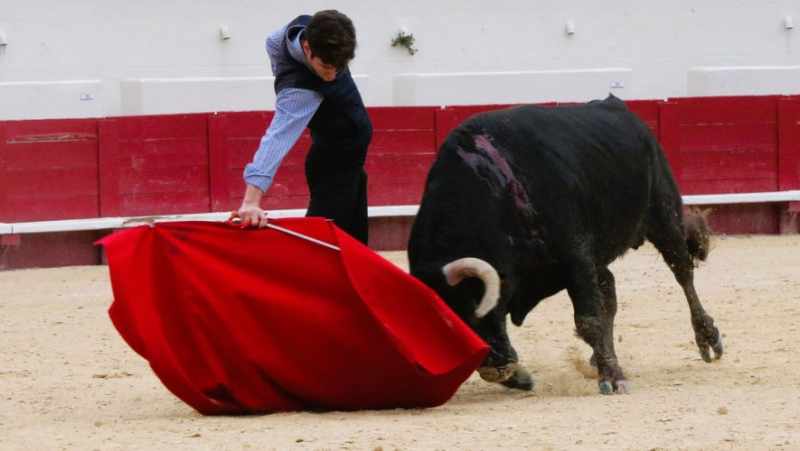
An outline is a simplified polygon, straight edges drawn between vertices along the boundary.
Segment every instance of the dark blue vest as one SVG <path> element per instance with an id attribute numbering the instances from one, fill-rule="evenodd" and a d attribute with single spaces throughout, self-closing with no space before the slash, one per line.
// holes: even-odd
<path id="1" fill-rule="evenodd" d="M 367 149 L 372 136 L 372 126 L 359 92 L 348 69 L 339 72 L 333 81 L 327 83 L 311 71 L 307 65 L 294 59 L 289 52 L 290 41 L 306 28 L 311 16 L 305 15 L 298 17 L 289 24 L 283 40 L 281 53 L 276 63 L 275 94 L 286 88 L 298 88 L 316 91 L 325 98 L 309 123 L 310 134 L 317 151 L 324 150 L 328 157 L 338 159 L 340 164 L 363 166 Z"/>

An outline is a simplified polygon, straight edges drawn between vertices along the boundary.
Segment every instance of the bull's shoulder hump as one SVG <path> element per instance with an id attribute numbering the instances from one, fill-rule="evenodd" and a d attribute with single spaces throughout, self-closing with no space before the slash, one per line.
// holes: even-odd
<path id="1" fill-rule="evenodd" d="M 607 109 L 623 111 L 630 111 L 625 103 L 625 102 L 612 94 L 608 94 L 610 95 L 601 101 L 597 101 L 591 102 L 588 104 L 598 106 Z"/>
<path id="2" fill-rule="evenodd" d="M 589 114 L 593 111 L 604 111 L 618 113 L 631 113 L 624 101 L 610 94 L 607 98 L 582 104 L 554 105 L 543 105 L 527 104 L 489 111 L 482 112 L 474 115 L 462 122 L 458 128 L 462 131 L 471 130 L 484 130 L 488 127 L 492 127 L 500 123 L 510 123 L 535 122 L 539 120 L 553 120 L 562 117 L 577 114 Z"/>
<path id="3" fill-rule="evenodd" d="M 513 121 L 525 119 L 535 116 L 540 113 L 545 113 L 549 111 L 549 107 L 538 105 L 520 105 L 489 111 L 481 112 L 471 117 L 463 123 L 468 126 L 473 125 L 490 123 L 496 123 L 500 121 Z"/>

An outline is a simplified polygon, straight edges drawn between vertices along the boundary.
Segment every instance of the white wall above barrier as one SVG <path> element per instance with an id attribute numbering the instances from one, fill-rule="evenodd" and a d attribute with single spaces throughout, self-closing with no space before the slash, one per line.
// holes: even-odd
<path id="1" fill-rule="evenodd" d="M 439 105 L 502 104 L 558 102 L 581 102 L 605 98 L 610 92 L 621 99 L 630 99 L 629 93 L 631 89 L 632 71 L 627 68 L 607 68 L 603 69 L 550 71 L 470 73 L 432 73 L 402 74 L 394 77 L 394 104 L 398 106 Z"/>
<path id="2" fill-rule="evenodd" d="M 0 120 L 12 120 L 20 118 L 33 119 L 64 118 L 91 118 L 104 116 L 104 100 L 103 83 L 99 80 L 72 80 L 53 82 L 16 82 L 0 83 Z"/>
<path id="3" fill-rule="evenodd" d="M 629 68 L 633 75 L 625 87 L 610 90 L 625 99 L 650 99 L 718 94 L 722 91 L 687 92 L 687 74 L 690 68 L 781 67 L 800 66 L 800 31 L 792 24 L 800 18 L 799 0 L 614 1 L 512 0 L 501 3 L 473 0 L 378 2 L 339 0 L 335 2 L 286 2 L 255 0 L 224 2 L 217 0 L 82 0 L 78 2 L 2 0 L 0 28 L 7 44 L 0 53 L 0 84 L 12 83 L 0 89 L 0 120 L 116 116 L 138 112 L 190 112 L 269 108 L 268 85 L 246 88 L 248 79 L 271 77 L 270 62 L 265 49 L 265 37 L 299 15 L 334 6 L 353 19 L 359 42 L 351 71 L 369 77 L 369 88 L 360 90 L 368 106 L 416 105 L 582 101 L 607 95 L 607 84 L 585 94 L 579 76 L 568 72 L 613 67 Z M 745 83 L 726 82 L 725 95 L 757 95 L 781 90 L 778 78 Z M 102 98 L 94 91 L 94 100 L 77 101 L 69 87 L 56 84 L 68 80 L 101 80 Z M 502 73 L 505 85 L 474 83 L 479 89 L 455 92 L 448 83 L 459 85 L 472 80 L 451 78 L 447 73 L 482 79 L 486 73 Z M 141 86 L 141 101 L 129 87 L 121 94 L 122 80 L 174 80 L 163 85 Z M 514 74 L 539 72 L 538 84 L 520 89 Z M 391 44 L 400 32 L 414 36 L 413 53 Z M 428 74 L 436 79 L 395 81 L 399 74 Z M 40 94 L 31 89 L 30 82 L 49 84 Z M 774 77 L 798 78 L 794 72 L 774 73 Z M 750 74 L 730 72 L 731 76 L 748 78 Z M 433 92 L 433 98 L 424 98 L 423 92 Z M 575 82 L 560 83 L 560 76 Z M 395 83 L 403 92 L 394 92 Z"/>
<path id="4" fill-rule="evenodd" d="M 275 97 L 273 86 L 274 77 L 240 77 L 236 78 L 191 78 L 169 79 L 124 79 L 121 84 L 121 110 L 123 115 L 146 115 L 225 111 L 258 111 L 274 109 Z"/>
<path id="5" fill-rule="evenodd" d="M 688 96 L 732 96 L 744 93 L 751 95 L 783 95 L 800 94 L 800 66 L 766 66 L 762 67 L 703 67 L 693 68 L 688 71 Z"/>
<path id="6" fill-rule="evenodd" d="M 149 115 L 195 113 L 233 111 L 262 111 L 275 109 L 274 77 L 206 77 L 204 78 L 163 78 L 129 79 L 123 80 L 121 84 L 121 107 L 122 115 Z M 355 74 L 354 80 L 366 98 L 369 77 Z"/>

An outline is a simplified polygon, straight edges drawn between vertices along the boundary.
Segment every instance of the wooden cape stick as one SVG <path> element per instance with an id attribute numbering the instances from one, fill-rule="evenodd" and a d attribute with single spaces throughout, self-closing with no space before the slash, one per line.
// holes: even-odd
<path id="1" fill-rule="evenodd" d="M 266 227 L 303 239 L 337 251 L 341 251 L 339 247 L 331 244 L 303 234 L 281 227 L 272 224 L 267 221 Z M 232 211 L 230 221 L 234 223 L 241 222 L 237 211 Z"/>

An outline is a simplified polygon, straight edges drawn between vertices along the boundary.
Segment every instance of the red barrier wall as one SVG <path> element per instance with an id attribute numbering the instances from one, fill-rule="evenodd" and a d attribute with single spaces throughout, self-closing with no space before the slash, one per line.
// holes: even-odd
<path id="1" fill-rule="evenodd" d="M 103 119 L 0 122 L 0 157 L 2 161 L 0 187 L 0 222 L 64 219 L 105 216 L 130 216 L 221 211 L 238 207 L 243 192 L 242 171 L 248 163 L 274 113 L 270 112 L 234 113 L 123 117 Z M 798 125 L 800 97 L 759 97 L 692 98 L 664 101 L 629 101 L 627 105 L 645 121 L 661 141 L 684 194 L 734 193 L 796 189 L 800 184 L 800 139 Z M 439 146 L 452 128 L 477 112 L 501 108 L 506 105 L 442 107 L 377 107 L 369 109 L 375 131 L 367 163 L 371 205 L 418 204 L 427 171 Z M 302 166 L 310 141 L 306 132 L 284 161 L 264 202 L 267 209 L 304 208 L 308 197 Z"/>
<path id="2" fill-rule="evenodd" d="M 85 218 L 100 216 L 98 174 L 98 128 L 96 120 L 44 120 L 31 121 L 0 122 L 0 222 L 14 222 Z"/>
<path id="3" fill-rule="evenodd" d="M 229 113 L 123 117 L 99 119 L 16 121 L 0 122 L 0 223 L 116 216 L 140 216 L 233 210 L 239 206 L 244 187 L 241 177 L 274 113 L 270 112 L 233 112 Z M 628 106 L 648 124 L 662 144 L 683 194 L 716 194 L 800 189 L 800 96 L 763 96 L 627 101 Z M 366 165 L 370 178 L 369 192 L 370 206 L 419 204 L 426 175 L 440 145 L 454 126 L 478 112 L 502 108 L 507 105 L 444 107 L 368 107 L 375 130 Z M 796 233 L 800 202 L 716 207 L 710 223 L 718 233 Z M 308 196 L 303 165 L 310 139 L 306 132 L 284 161 L 263 204 L 268 209 L 305 208 Z M 394 247 L 405 240 L 376 236 L 375 242 Z M 5 261 L 16 251 L 0 243 Z M 21 240 L 6 238 L 3 243 L 12 245 Z M 37 241 L 34 236 L 25 236 L 28 242 Z"/>
<path id="4" fill-rule="evenodd" d="M 209 185 L 208 120 L 205 114 L 192 115 L 128 117 L 99 120 L 100 140 L 99 152 L 100 184 L 100 213 L 102 217 L 156 215 L 201 212 L 209 211 Z"/>
<path id="5" fill-rule="evenodd" d="M 210 211 L 223 211 L 239 208 L 244 190 L 243 173 L 245 165 L 251 161 L 263 135 L 274 114 L 273 112 L 246 112 L 244 113 L 227 113 L 212 115 L 208 117 L 210 176 Z M 266 209 L 304 208 L 308 195 L 303 168 L 304 160 L 311 141 L 306 130 L 286 157 L 263 203 Z"/>
<path id="6" fill-rule="evenodd" d="M 732 98 L 706 98 L 684 99 L 674 103 L 675 107 L 662 110 L 661 120 L 665 120 L 664 115 L 676 115 L 666 119 L 672 126 L 662 131 L 662 139 L 669 140 L 674 147 L 670 154 L 680 162 L 671 161 L 682 192 L 686 194 L 708 194 L 776 191 L 778 187 L 778 156 L 777 97 L 766 97 Z M 663 136 L 673 132 L 675 136 Z"/>
<path id="7" fill-rule="evenodd" d="M 800 97 L 788 98 L 780 99 L 778 103 L 779 118 L 778 135 L 779 146 L 778 151 L 779 175 L 779 190 L 795 190 L 800 189 Z"/>

